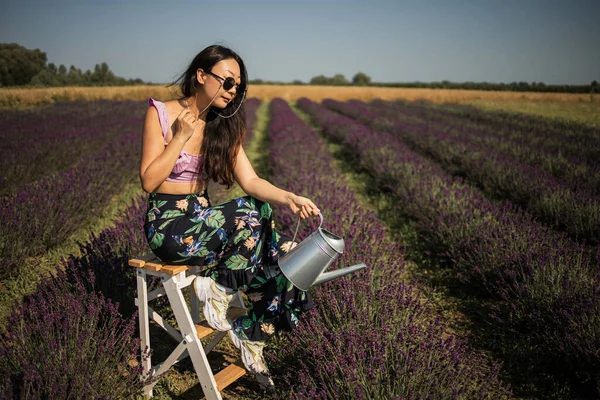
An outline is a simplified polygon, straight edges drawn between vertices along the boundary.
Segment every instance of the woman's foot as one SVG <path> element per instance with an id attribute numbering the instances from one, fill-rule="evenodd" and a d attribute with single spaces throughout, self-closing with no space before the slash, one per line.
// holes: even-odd
<path id="1" fill-rule="evenodd" d="M 197 276 L 194 280 L 193 284 L 195 292 L 200 301 L 204 302 L 203 312 L 207 323 L 214 329 L 221 331 L 227 331 L 232 329 L 231 323 L 227 316 L 227 311 L 229 307 L 229 303 L 234 295 L 227 293 L 226 288 L 218 284 L 212 279 L 207 277 Z"/>
<path id="2" fill-rule="evenodd" d="M 229 330 L 229 335 L 234 345 L 241 350 L 241 358 L 247 370 L 253 373 L 260 386 L 262 389 L 270 392 L 274 392 L 274 383 L 269 372 L 263 356 L 263 349 L 265 345 L 265 341 L 253 341 L 242 339 L 236 334 L 234 330 Z"/>

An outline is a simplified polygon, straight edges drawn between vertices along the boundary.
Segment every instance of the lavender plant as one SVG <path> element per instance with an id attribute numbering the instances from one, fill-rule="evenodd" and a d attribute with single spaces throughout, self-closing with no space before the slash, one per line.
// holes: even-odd
<path id="1" fill-rule="evenodd" d="M 94 275 L 72 275 L 76 280 L 72 283 L 60 269 L 56 277 L 44 279 L 37 292 L 29 297 L 21 306 L 15 309 L 6 326 L 6 330 L 0 337 L 0 393 L 9 398 L 38 399 L 119 399 L 140 392 L 141 386 L 139 379 L 140 367 L 134 362 L 139 348 L 139 341 L 133 337 L 136 330 L 136 314 L 129 319 L 122 319 L 116 305 L 102 295 L 86 290 L 86 281 L 94 283 Z"/>
<path id="2" fill-rule="evenodd" d="M 98 214 L 106 207 L 106 203 L 128 183 L 136 180 L 138 159 L 132 155 L 137 154 L 139 147 L 139 134 L 137 130 L 143 121 L 139 118 L 129 122 L 127 131 L 132 132 L 123 135 L 110 146 L 82 158 L 80 162 L 57 174 L 23 186 L 15 193 L 0 204 L 0 257 L 5 261 L 0 269 L 4 279 L 18 275 L 26 257 L 38 256 L 59 245 L 70 236 L 84 223 L 95 220 Z"/>
<path id="3" fill-rule="evenodd" d="M 427 119 L 452 121 L 455 117 L 462 121 L 468 120 L 479 128 L 487 130 L 494 130 L 501 134 L 508 140 L 518 139 L 524 141 L 529 147 L 542 148 L 569 154 L 574 157 L 598 164 L 600 153 L 599 129 L 576 122 L 508 112 L 500 110 L 484 110 L 466 105 L 453 104 L 435 105 L 424 101 L 416 102 L 397 101 L 389 102 L 378 100 L 373 104 L 391 106 L 396 109 L 410 109 L 412 114 L 427 115 Z"/>
<path id="4" fill-rule="evenodd" d="M 540 127 L 547 128 L 549 124 L 553 130 L 557 129 L 545 119 L 541 119 L 540 123 L 532 126 L 528 124 L 521 126 L 519 117 L 513 116 L 505 121 L 501 119 L 489 121 L 481 120 L 484 114 L 479 110 L 475 115 L 454 113 L 454 108 L 463 106 L 446 104 L 441 106 L 424 103 L 392 103 L 378 100 L 371 103 L 376 111 L 389 117 L 413 124 L 425 124 L 430 129 L 443 130 L 449 132 L 453 137 L 464 138 L 493 147 L 495 151 L 515 158 L 530 165 L 541 168 L 569 184 L 573 190 L 587 189 L 596 195 L 600 194 L 600 163 L 595 154 L 589 157 L 585 156 L 590 144 L 580 140 L 577 135 L 577 130 L 566 128 L 558 135 L 547 135 L 547 129 L 541 131 Z"/>
<path id="5" fill-rule="evenodd" d="M 384 225 L 373 212 L 363 208 L 337 168 L 322 139 L 293 113 L 284 100 L 276 99 L 271 103 L 270 142 L 270 157 L 274 175 L 274 183 L 297 193 L 310 196 L 323 211 L 326 229 L 341 235 L 346 241 L 346 251 L 339 262 L 341 266 L 364 262 L 369 266 L 367 271 L 322 285 L 312 291 L 317 309 L 302 319 L 298 328 L 285 338 L 291 343 L 280 347 L 270 361 L 273 369 L 291 390 L 287 395 L 296 398 L 436 398 L 505 398 L 511 394 L 498 380 L 498 365 L 489 362 L 466 347 L 462 341 L 446 333 L 447 326 L 413 287 L 404 284 L 401 276 L 404 266 L 403 247 L 389 239 Z M 285 229 L 295 227 L 295 217 L 286 209 L 277 209 L 278 219 Z M 303 225 L 298 237 L 303 238 L 315 229 L 315 220 Z"/>
<path id="6" fill-rule="evenodd" d="M 23 185 L 65 169 L 74 164 L 87 154 L 96 151 L 107 143 L 115 141 L 131 128 L 131 123 L 139 121 L 137 115 L 142 111 L 138 102 L 128 101 L 98 101 L 86 103 L 68 103 L 30 110 L 14 110 L 0 112 L 0 119 L 3 123 L 0 139 L 3 145 L 0 151 L 0 168 L 3 172 L 0 176 L 0 197 L 8 196 Z"/>
<path id="7" fill-rule="evenodd" d="M 328 107 L 357 119 L 375 129 L 384 130 L 398 136 L 422 153 L 430 156 L 453 174 L 467 177 L 494 198 L 507 199 L 525 208 L 541 220 L 553 227 L 565 230 L 574 237 L 596 243 L 600 240 L 600 197 L 596 196 L 583 188 L 573 191 L 569 184 L 558 180 L 549 173 L 538 168 L 522 163 L 510 156 L 500 154 L 492 147 L 474 142 L 466 137 L 457 137 L 425 122 L 413 124 L 394 118 L 382 118 L 377 109 L 358 102 L 344 103 L 328 100 L 323 103 Z"/>
<path id="8" fill-rule="evenodd" d="M 514 379 L 525 384 L 535 383 L 542 392 L 554 381 L 561 381 L 570 393 L 597 393 L 600 374 L 598 349 L 600 345 L 600 298 L 598 288 L 597 258 L 562 234 L 542 226 L 529 215 L 508 202 L 498 204 L 490 202 L 477 190 L 450 176 L 439 166 L 413 152 L 400 142 L 396 136 L 386 132 L 376 132 L 354 120 L 333 112 L 307 99 L 301 99 L 298 103 L 323 130 L 326 135 L 343 144 L 355 157 L 355 163 L 372 174 L 379 187 L 392 193 L 398 200 L 397 212 L 414 221 L 428 247 L 435 249 L 452 264 L 452 275 L 463 284 L 463 289 L 483 299 L 491 298 L 496 304 L 486 320 L 494 339 L 492 348 L 508 363 Z"/>

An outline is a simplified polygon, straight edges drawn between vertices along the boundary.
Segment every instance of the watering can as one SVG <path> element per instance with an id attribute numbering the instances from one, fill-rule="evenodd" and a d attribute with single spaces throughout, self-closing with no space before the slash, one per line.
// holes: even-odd
<path id="1" fill-rule="evenodd" d="M 278 259 L 278 264 L 280 269 L 287 279 L 295 286 L 301 290 L 306 291 L 311 286 L 321 284 L 337 278 L 360 270 L 366 268 L 365 264 L 358 264 L 348 267 L 332 271 L 324 272 L 332 263 L 336 261 L 343 252 L 345 246 L 344 239 L 322 228 L 323 216 L 319 212 L 320 220 L 320 224 L 318 229 L 311 234 L 286 254 L 282 256 Z M 291 241 L 294 241 L 298 230 L 300 219 L 294 237 Z"/>

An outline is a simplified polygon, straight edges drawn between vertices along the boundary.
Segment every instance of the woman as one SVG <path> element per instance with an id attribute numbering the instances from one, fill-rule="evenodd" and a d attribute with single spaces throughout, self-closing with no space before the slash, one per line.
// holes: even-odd
<path id="1" fill-rule="evenodd" d="M 290 238 L 275 231 L 270 204 L 285 205 L 303 219 L 318 214 L 319 210 L 311 200 L 276 187 L 257 176 L 241 145 L 245 134 L 245 112 L 242 106 L 246 93 L 247 73 L 242 59 L 230 49 L 215 44 L 201 51 L 175 83 L 180 85 L 183 97 L 163 103 L 150 98 L 144 125 L 140 176 L 143 189 L 150 194 L 144 229 L 150 246 L 156 256 L 167 263 L 207 266 L 193 282 L 195 292 L 204 305 L 203 310 L 206 320 L 215 330 L 228 331 L 233 342 L 241 351 L 244 364 L 255 375 L 261 386 L 272 389 L 273 385 L 262 352 L 266 340 L 276 332 L 295 328 L 300 314 L 314 306 L 307 293 L 296 288 L 284 277 L 276 266 L 277 259 L 296 245 Z M 206 188 L 209 178 L 230 188 L 235 180 L 247 195 L 216 205 L 211 205 Z M 229 321 L 226 314 L 229 302 L 237 289 L 244 291 L 251 302 L 248 315 Z"/>

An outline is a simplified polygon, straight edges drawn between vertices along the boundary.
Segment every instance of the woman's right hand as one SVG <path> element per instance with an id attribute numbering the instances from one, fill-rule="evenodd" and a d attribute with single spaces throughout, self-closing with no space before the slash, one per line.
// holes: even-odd
<path id="1" fill-rule="evenodd" d="M 294 194 L 289 202 L 289 206 L 293 213 L 297 215 L 302 219 L 305 219 L 312 215 L 316 216 L 319 215 L 320 211 L 316 205 L 309 199 L 301 196 L 298 196 Z"/>
<path id="2" fill-rule="evenodd" d="M 191 110 L 184 108 L 180 114 L 177 117 L 175 121 L 174 128 L 175 129 L 173 137 L 178 139 L 185 143 L 192 137 L 196 129 L 205 125 L 204 121 L 195 119 L 195 117 Z"/>

